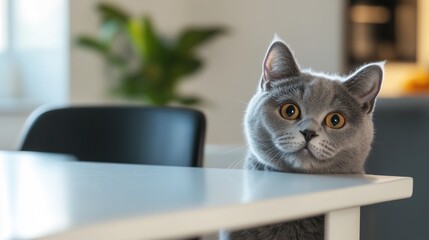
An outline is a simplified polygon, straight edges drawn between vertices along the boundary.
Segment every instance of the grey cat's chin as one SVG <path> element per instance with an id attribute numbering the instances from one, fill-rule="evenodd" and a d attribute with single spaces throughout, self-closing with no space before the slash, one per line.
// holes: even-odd
<path id="1" fill-rule="evenodd" d="M 276 146 L 280 149 L 279 150 L 289 155 L 299 155 L 303 157 L 314 158 L 315 160 L 322 161 L 334 157 L 336 153 L 337 152 L 333 149 L 325 146 L 324 148 L 316 146 L 318 145 L 316 144 L 311 143 L 305 144 L 307 143 L 303 143 L 300 145 L 296 145 L 291 148 L 292 147 L 285 148 L 282 146 Z"/>
<path id="2" fill-rule="evenodd" d="M 299 172 L 317 172 L 325 168 L 331 161 L 326 158 L 322 158 L 313 152 L 310 147 L 304 147 L 294 152 L 285 154 L 286 157 L 281 160 L 289 167 Z M 278 166 L 280 170 L 284 171 L 282 164 Z"/>

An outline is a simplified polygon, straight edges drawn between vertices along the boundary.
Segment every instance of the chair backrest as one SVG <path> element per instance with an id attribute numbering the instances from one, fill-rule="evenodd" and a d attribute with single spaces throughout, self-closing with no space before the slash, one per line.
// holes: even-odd
<path id="1" fill-rule="evenodd" d="M 205 117 L 200 111 L 190 109 L 171 107 L 102 106 L 90 107 L 80 107 L 75 106 L 49 109 L 38 109 L 29 117 L 23 132 L 19 149 L 25 151 L 50 152 L 72 154 L 80 160 L 100 162 L 129 163 L 180 166 L 201 166 L 203 153 L 205 134 Z"/>

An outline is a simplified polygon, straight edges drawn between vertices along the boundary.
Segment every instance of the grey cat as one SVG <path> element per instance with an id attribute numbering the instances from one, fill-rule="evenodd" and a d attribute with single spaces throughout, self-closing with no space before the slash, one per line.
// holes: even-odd
<path id="1" fill-rule="evenodd" d="M 381 86 L 383 75 L 383 63 L 372 63 L 363 66 L 350 75 L 344 77 L 314 73 L 308 70 L 301 70 L 296 61 L 291 51 L 283 41 L 275 39 L 268 49 L 263 64 L 262 78 L 257 91 L 249 103 L 245 116 L 245 133 L 249 147 L 249 151 L 245 163 L 246 168 L 251 169 L 316 174 L 359 174 L 364 173 L 364 163 L 369 153 L 373 137 L 372 113 L 374 108 L 375 101 Z M 272 240 L 276 239 L 299 240 L 320 240 L 324 238 L 324 215 L 300 220 L 221 234 L 221 239 L 240 240 Z"/>

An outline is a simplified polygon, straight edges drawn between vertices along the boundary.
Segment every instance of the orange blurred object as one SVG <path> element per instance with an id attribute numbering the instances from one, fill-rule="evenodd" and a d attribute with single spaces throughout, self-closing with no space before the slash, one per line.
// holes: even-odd
<path id="1" fill-rule="evenodd" d="M 425 71 L 418 71 L 410 76 L 408 80 L 406 80 L 404 86 L 404 90 L 408 93 L 422 93 L 429 94 L 429 72 Z"/>

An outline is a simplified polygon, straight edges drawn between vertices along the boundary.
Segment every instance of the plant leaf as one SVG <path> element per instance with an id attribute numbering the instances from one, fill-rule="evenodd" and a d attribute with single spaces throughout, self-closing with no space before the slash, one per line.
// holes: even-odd
<path id="1" fill-rule="evenodd" d="M 203 66 L 203 62 L 201 60 L 193 58 L 189 58 L 191 59 L 181 59 L 174 64 L 171 68 L 171 79 L 174 80 L 178 79 L 184 76 L 188 75 L 197 71 Z"/>
<path id="2" fill-rule="evenodd" d="M 213 27 L 209 28 L 189 28 L 183 31 L 179 37 L 177 43 L 176 48 L 178 52 L 182 54 L 189 55 L 189 53 L 193 51 L 194 48 L 206 42 L 217 35 L 223 34 L 227 31 L 224 28 L 220 27 Z"/>
<path id="3" fill-rule="evenodd" d="M 94 51 L 102 54 L 105 55 L 109 52 L 108 46 L 102 42 L 99 41 L 99 40 L 92 37 L 86 36 L 81 36 L 80 38 L 79 36 L 76 42 L 79 46 L 85 47 Z"/>
<path id="4" fill-rule="evenodd" d="M 100 13 L 102 17 L 103 21 L 109 20 L 111 19 L 115 19 L 122 22 L 125 22 L 130 18 L 128 13 L 127 13 L 122 9 L 112 4 L 106 3 L 101 3 L 97 5 L 97 9 Z"/>
<path id="5" fill-rule="evenodd" d="M 113 65 L 120 68 L 125 67 L 127 62 L 124 58 L 113 54 L 109 54 L 107 57 L 108 62 Z"/>
<path id="6" fill-rule="evenodd" d="M 122 67 L 126 65 L 126 61 L 120 56 L 111 53 L 108 45 L 94 38 L 86 36 L 82 36 L 77 39 L 76 43 L 80 46 L 87 48 L 104 56 L 107 61 L 112 64 L 118 67 Z"/>
<path id="7" fill-rule="evenodd" d="M 111 43 L 113 40 L 117 35 L 119 33 L 123 30 L 123 23 L 120 22 L 115 19 L 108 19 L 110 20 L 103 21 L 99 30 L 99 36 L 100 40 L 106 43 Z"/>
<path id="8" fill-rule="evenodd" d="M 127 30 L 129 38 L 132 44 L 134 49 L 138 54 L 140 58 L 147 62 L 162 60 L 164 49 L 161 41 L 156 34 L 154 30 L 151 22 L 148 16 L 141 19 L 132 19 L 128 21 L 127 26 Z"/>
<path id="9" fill-rule="evenodd" d="M 137 56 L 141 57 L 145 57 L 145 41 L 143 33 L 143 27 L 141 21 L 140 21 L 136 19 L 131 19 L 126 23 L 126 28 L 130 42 L 134 50 L 137 54 Z"/>
<path id="10" fill-rule="evenodd" d="M 124 26 L 130 18 L 129 14 L 122 9 L 112 4 L 105 3 L 101 3 L 96 7 L 101 15 L 102 19 L 101 28 L 100 26 L 99 35 L 100 39 L 105 42 L 111 42 L 118 33 L 123 30 Z"/>
<path id="11" fill-rule="evenodd" d="M 163 52 L 164 50 L 161 39 L 156 34 L 150 19 L 149 17 L 143 17 L 142 21 L 144 29 L 143 34 L 144 34 L 143 38 L 145 39 L 144 43 L 145 45 L 144 47 L 146 55 L 147 58 L 156 60 L 163 57 Z"/>

